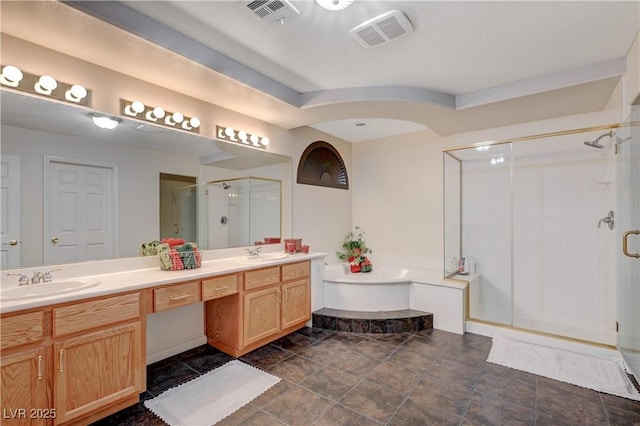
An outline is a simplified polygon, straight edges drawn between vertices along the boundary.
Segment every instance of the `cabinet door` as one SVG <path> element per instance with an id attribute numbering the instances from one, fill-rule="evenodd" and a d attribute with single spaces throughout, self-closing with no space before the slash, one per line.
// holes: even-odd
<path id="1" fill-rule="evenodd" d="M 1 395 L 2 417 L 1 424 L 6 425 L 38 425 L 51 424 L 51 420 L 56 414 L 47 398 L 46 353 L 44 346 L 0 358 L 1 380 Z"/>
<path id="2" fill-rule="evenodd" d="M 127 397 L 139 394 L 143 388 L 142 381 L 144 364 L 142 356 L 141 322 L 110 328 L 81 336 L 64 340 L 54 345 L 54 392 L 58 424 L 86 414 Z"/>
<path id="3" fill-rule="evenodd" d="M 310 282 L 308 278 L 303 280 L 282 284 L 282 328 L 283 330 L 294 325 L 298 324 L 311 318 L 310 296 Z"/>
<path id="4" fill-rule="evenodd" d="M 244 294 L 244 345 L 247 346 L 271 335 L 276 334 L 280 331 L 280 290 L 278 286 L 265 289 Z"/>

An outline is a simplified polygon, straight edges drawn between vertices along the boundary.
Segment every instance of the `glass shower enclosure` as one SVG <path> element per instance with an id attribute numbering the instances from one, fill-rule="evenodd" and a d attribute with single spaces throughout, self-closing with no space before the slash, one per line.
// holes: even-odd
<path id="1" fill-rule="evenodd" d="M 479 278 L 469 287 L 469 320 L 613 346 L 622 334 L 616 332 L 617 321 L 627 312 L 626 326 L 638 340 L 638 307 L 631 313 L 620 305 L 620 298 L 632 297 L 638 303 L 638 259 L 630 268 L 636 286 L 630 289 L 632 278 L 623 278 L 620 245 L 622 226 L 637 229 L 638 201 L 638 155 L 633 145 L 638 143 L 638 126 L 612 125 L 520 138 L 444 151 L 445 209 L 445 271 L 453 272 L 449 257 L 474 257 Z M 635 164 L 635 169 L 626 177 L 617 176 L 620 160 Z M 631 204 L 621 205 L 620 190 L 627 194 Z M 640 236 L 629 237 L 629 244 L 640 245 Z M 627 160 L 621 160 L 620 150 L 627 150 Z M 640 346 L 637 341 L 627 343 L 636 350 Z M 626 289 L 627 296 L 620 296 L 620 289 Z M 634 246 L 629 249 L 637 252 L 640 247 Z M 622 146 L 619 140 L 628 140 Z"/>
<path id="2" fill-rule="evenodd" d="M 277 180 L 255 177 L 242 177 L 208 182 L 206 187 L 207 219 L 207 246 L 211 249 L 246 246 L 268 242 L 272 238 L 281 238 L 281 182 Z"/>

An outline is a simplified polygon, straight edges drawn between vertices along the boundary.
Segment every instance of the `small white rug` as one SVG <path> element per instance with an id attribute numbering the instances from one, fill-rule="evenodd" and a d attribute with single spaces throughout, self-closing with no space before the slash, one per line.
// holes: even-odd
<path id="1" fill-rule="evenodd" d="M 621 357 L 603 358 L 512 340 L 496 332 L 493 338 L 493 343 L 487 361 L 496 364 L 532 373 L 541 376 L 629 399 L 640 401 L 640 395 L 634 388 L 625 372 L 624 363 Z"/>
<path id="2" fill-rule="evenodd" d="M 237 360 L 233 360 L 220 367 L 190 381 L 170 389 L 154 398 L 144 402 L 145 406 L 166 422 L 173 426 L 209 426 L 214 424 L 231 414 L 279 382 L 280 378 L 251 366 Z"/>

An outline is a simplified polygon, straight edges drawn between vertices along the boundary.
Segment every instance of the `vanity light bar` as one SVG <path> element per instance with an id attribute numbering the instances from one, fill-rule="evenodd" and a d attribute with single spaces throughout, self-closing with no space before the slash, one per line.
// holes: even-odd
<path id="1" fill-rule="evenodd" d="M 77 84 L 71 84 L 58 81 L 53 77 L 49 75 L 36 75 L 25 72 L 13 65 L 6 65 L 1 66 L 0 81 L 0 85 L 31 93 L 50 97 L 59 100 L 69 102 L 86 106 L 90 106 L 90 92 L 84 86 Z"/>
<path id="2" fill-rule="evenodd" d="M 198 133 L 200 125 L 200 120 L 196 117 L 188 117 L 179 112 L 169 112 L 158 106 L 148 106 L 139 101 L 130 101 L 121 99 L 121 114 L 157 124 Z"/>
<path id="3" fill-rule="evenodd" d="M 222 140 L 234 142 L 240 144 L 248 145 L 257 148 L 266 149 L 270 141 L 267 137 L 262 137 L 255 134 L 250 134 L 243 130 L 237 131 L 230 127 L 225 127 L 217 125 L 216 128 L 216 137 Z"/>

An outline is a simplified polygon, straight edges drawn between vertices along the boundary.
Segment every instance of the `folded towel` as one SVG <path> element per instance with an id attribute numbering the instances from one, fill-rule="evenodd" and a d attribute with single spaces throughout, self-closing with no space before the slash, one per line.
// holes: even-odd
<path id="1" fill-rule="evenodd" d="M 172 249 L 174 248 L 170 249 L 170 255 L 172 267 L 170 268 L 173 270 L 180 270 L 184 269 L 184 266 L 182 262 L 181 257 L 178 252 L 174 249 Z"/>
<path id="2" fill-rule="evenodd" d="M 174 247 L 179 253 L 184 269 L 194 269 L 198 267 L 199 263 L 196 258 L 197 248 L 195 243 L 186 243 L 182 245 Z"/>
<path id="3" fill-rule="evenodd" d="M 170 248 L 168 244 L 162 243 L 157 246 L 158 257 L 159 257 L 161 264 L 161 269 L 166 270 L 172 270 L 172 262 L 170 254 Z"/>
<path id="4" fill-rule="evenodd" d="M 173 246 L 181 245 L 185 244 L 185 240 L 181 238 L 163 238 L 161 242 L 164 243 L 169 244 L 170 247 L 175 247 Z"/>

